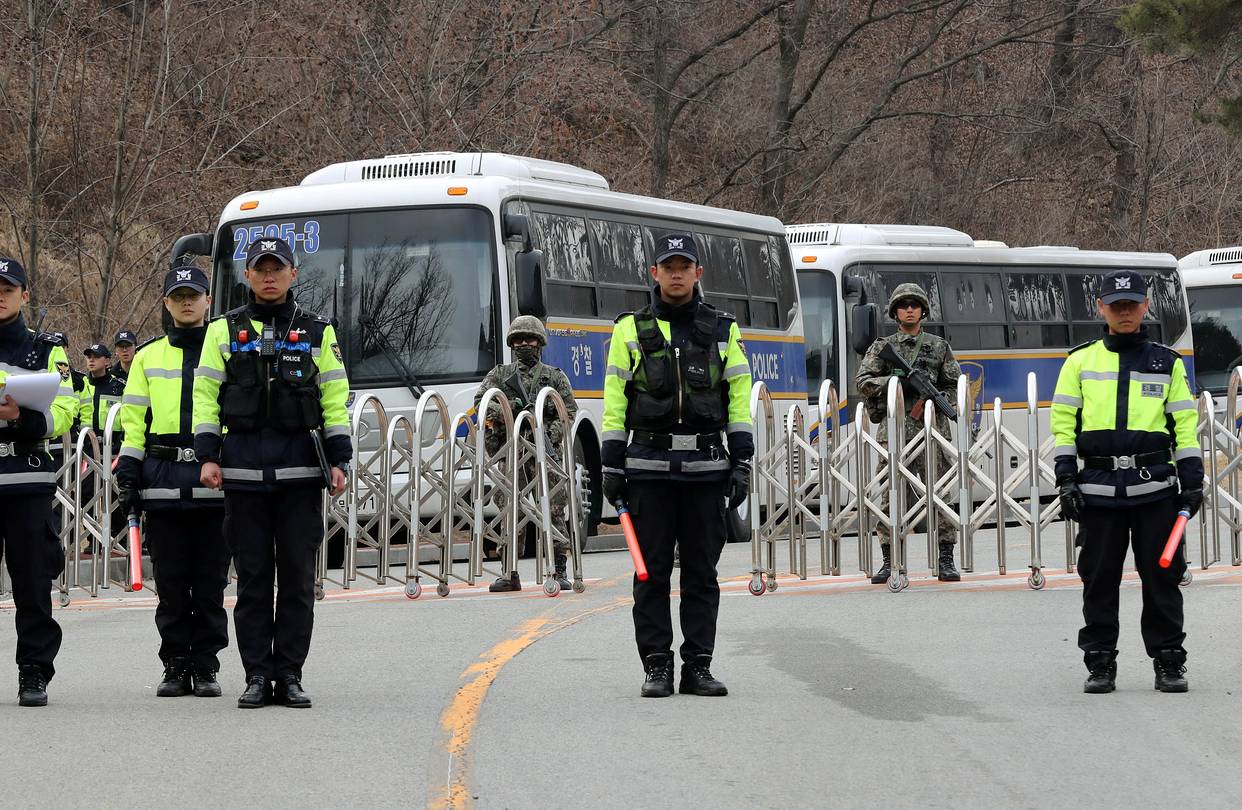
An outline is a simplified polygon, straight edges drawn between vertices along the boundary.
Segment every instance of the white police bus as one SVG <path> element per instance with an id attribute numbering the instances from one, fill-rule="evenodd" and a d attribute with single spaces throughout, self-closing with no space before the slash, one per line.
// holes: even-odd
<path id="1" fill-rule="evenodd" d="M 671 230 L 694 233 L 706 271 L 702 283 L 705 299 L 738 319 L 756 378 L 766 381 L 776 400 L 806 400 L 802 323 L 784 226 L 775 218 L 614 192 L 599 174 L 565 164 L 494 153 L 424 153 L 332 164 L 305 177 L 299 186 L 244 193 L 225 206 L 215 233 L 184 235 L 172 248 L 173 259 L 189 254 L 212 257 L 215 312 L 223 312 L 244 302 L 243 258 L 248 244 L 263 236 L 281 236 L 295 248 L 300 272 L 294 292 L 304 305 L 334 319 L 354 395 L 376 394 L 388 412 L 413 415 L 415 386 L 433 389 L 443 396 L 452 414 L 471 411 L 477 383 L 495 364 L 512 359 L 503 339 L 508 322 L 519 313 L 546 317 L 550 340 L 543 359 L 564 369 L 590 422 L 575 453 L 590 474 L 594 525 L 600 517 L 599 429 L 608 340 L 615 316 L 648 302 L 654 238 Z"/>
<path id="2" fill-rule="evenodd" d="M 968 234 L 948 228 L 923 226 L 839 224 L 805 224 L 787 228 L 804 310 L 807 346 L 807 382 L 813 403 L 823 379 L 835 383 L 843 406 L 858 395 L 853 382 L 860 358 L 876 337 L 896 330 L 886 313 L 889 294 L 899 283 L 916 282 L 928 292 L 932 308 L 924 328 L 948 339 L 970 383 L 971 400 L 976 422 L 999 396 L 1003 408 L 1026 408 L 1028 371 L 1037 373 L 1039 406 L 1045 410 L 1043 429 L 1059 370 L 1069 348 L 1102 335 L 1103 325 L 1094 305 L 1103 275 L 1117 269 L 1135 269 L 1149 281 L 1151 304 L 1146 324 L 1153 339 L 1171 346 L 1184 356 L 1189 375 L 1195 375 L 1188 310 L 1176 259 L 1170 254 L 1079 250 L 1071 247 L 1010 248 L 999 242 L 976 242 Z"/>
<path id="3" fill-rule="evenodd" d="M 1195 350 L 1195 392 L 1208 391 L 1219 399 L 1226 393 L 1230 374 L 1234 368 L 1242 364 L 1242 245 L 1197 251 L 1182 258 L 1180 263 L 1190 308 L 1191 328 Z"/>

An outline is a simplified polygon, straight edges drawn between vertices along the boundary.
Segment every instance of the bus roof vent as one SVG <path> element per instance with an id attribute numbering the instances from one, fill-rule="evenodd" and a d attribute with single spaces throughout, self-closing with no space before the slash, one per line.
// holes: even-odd
<path id="1" fill-rule="evenodd" d="M 425 153 L 389 155 L 381 159 L 360 160 L 333 164 L 307 175 L 301 182 L 302 186 L 375 180 L 415 180 L 434 177 L 498 176 L 576 185 L 608 190 L 608 182 L 597 173 L 564 163 L 498 153 L 482 153 L 432 152 Z"/>
<path id="2" fill-rule="evenodd" d="M 875 245 L 925 247 L 974 247 L 974 240 L 966 233 L 946 227 L 885 224 L 838 224 L 822 223 L 787 226 L 787 236 L 790 244 L 857 245 Z"/>
<path id="3" fill-rule="evenodd" d="M 1242 262 L 1242 248 L 1238 247 L 1224 249 L 1214 250 L 1209 253 L 1208 264 L 1216 264 L 1235 263 Z"/>
<path id="4" fill-rule="evenodd" d="M 366 162 L 361 166 L 361 179 L 365 180 L 424 177 L 439 175 L 453 175 L 456 171 L 457 161 L 450 157 L 431 157 L 427 158 L 396 156 L 386 158 L 380 161 Z"/>

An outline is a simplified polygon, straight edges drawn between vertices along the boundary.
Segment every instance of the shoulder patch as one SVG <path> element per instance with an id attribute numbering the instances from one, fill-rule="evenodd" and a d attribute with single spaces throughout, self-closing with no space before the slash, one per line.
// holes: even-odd
<path id="1" fill-rule="evenodd" d="M 167 339 L 167 335 L 157 335 L 141 343 L 136 347 L 135 352 L 136 353 L 146 347 L 159 341 Z"/>
<path id="2" fill-rule="evenodd" d="M 1071 355 L 1096 343 L 1099 342 L 1099 339 L 1094 339 L 1080 344 L 1070 349 L 1067 354 Z"/>
<path id="3" fill-rule="evenodd" d="M 337 361 L 343 363 L 342 354 L 341 350 L 338 343 L 333 342 L 330 348 Z"/>
<path id="4" fill-rule="evenodd" d="M 614 324 L 620 322 L 627 317 L 631 317 L 635 315 L 635 312 L 631 311 L 626 311 L 618 314 L 614 320 Z"/>

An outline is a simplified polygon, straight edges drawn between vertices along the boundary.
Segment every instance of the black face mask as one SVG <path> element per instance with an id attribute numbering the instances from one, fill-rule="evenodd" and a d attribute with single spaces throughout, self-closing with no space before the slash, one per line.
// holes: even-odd
<path id="1" fill-rule="evenodd" d="M 512 347 L 513 355 L 516 361 L 524 368 L 528 368 L 532 367 L 539 362 L 541 355 L 541 347 L 537 346 L 522 345 Z"/>

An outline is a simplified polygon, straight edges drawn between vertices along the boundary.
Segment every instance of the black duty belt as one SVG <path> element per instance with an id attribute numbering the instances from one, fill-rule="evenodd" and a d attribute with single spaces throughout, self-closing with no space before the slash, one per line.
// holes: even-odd
<path id="1" fill-rule="evenodd" d="M 32 443 L 20 442 L 10 442 L 6 443 L 0 443 L 0 458 L 24 456 L 32 454 L 37 452 L 43 448 L 41 442 Z"/>
<path id="2" fill-rule="evenodd" d="M 1172 463 L 1172 456 L 1168 450 L 1125 456 L 1090 456 L 1084 457 L 1084 466 L 1089 469 L 1106 470 L 1113 471 L 1117 470 L 1136 469 L 1158 465 Z"/>
<path id="3" fill-rule="evenodd" d="M 195 452 L 192 448 L 185 448 L 156 445 L 152 445 L 147 448 L 147 455 L 157 459 L 178 462 L 185 462 L 189 463 L 198 461 Z"/>
<path id="4" fill-rule="evenodd" d="M 634 431 L 632 435 L 632 443 L 664 450 L 693 451 L 707 451 L 713 448 L 724 447 L 719 434 L 660 434 L 643 431 Z"/>

